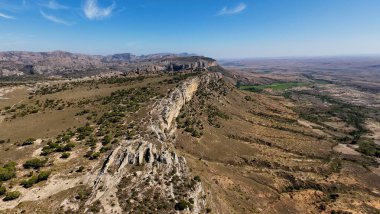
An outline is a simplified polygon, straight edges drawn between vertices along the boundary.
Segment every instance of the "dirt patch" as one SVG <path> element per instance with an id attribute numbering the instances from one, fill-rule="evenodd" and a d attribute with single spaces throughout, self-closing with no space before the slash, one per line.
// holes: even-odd
<path id="1" fill-rule="evenodd" d="M 343 154 L 352 155 L 361 155 L 361 154 L 352 148 L 345 144 L 339 144 L 332 149 L 335 151 Z"/>
<path id="2" fill-rule="evenodd" d="M 345 132 L 347 132 L 354 131 L 355 129 L 354 127 L 349 125 L 345 122 L 341 121 L 335 121 L 331 122 L 324 122 L 324 124 L 325 124 L 336 129 L 341 130 Z"/>
<path id="3" fill-rule="evenodd" d="M 301 125 L 302 125 L 309 128 L 322 128 L 321 126 L 311 122 L 304 120 L 298 120 L 297 122 Z"/>
<path id="4" fill-rule="evenodd" d="M 0 201 L 0 210 L 10 209 L 14 208 L 22 202 L 33 201 L 37 201 L 45 199 L 58 193 L 75 187 L 80 185 L 89 178 L 89 175 L 79 177 L 71 178 L 59 178 L 59 175 L 56 175 L 47 182 L 45 186 L 41 187 L 36 187 L 32 189 L 26 189 L 20 186 L 13 189 L 22 192 L 22 197 L 16 200 L 10 202 L 6 202 Z"/>
<path id="5" fill-rule="evenodd" d="M 23 88 L 23 86 L 19 86 L 15 87 L 10 87 L 0 88 L 0 100 L 5 100 L 10 98 L 5 97 L 5 95 L 7 95 L 9 93 L 13 92 L 14 90 Z"/>
<path id="6" fill-rule="evenodd" d="M 380 176 L 380 168 L 378 167 L 379 168 L 374 168 L 372 167 L 370 168 L 373 173 L 379 176 Z"/>

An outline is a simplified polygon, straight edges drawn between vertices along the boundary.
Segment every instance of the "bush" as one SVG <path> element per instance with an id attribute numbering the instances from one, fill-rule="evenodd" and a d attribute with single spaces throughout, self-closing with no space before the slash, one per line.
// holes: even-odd
<path id="1" fill-rule="evenodd" d="M 33 176 L 30 178 L 26 180 L 23 180 L 21 183 L 21 185 L 25 188 L 29 188 L 33 186 L 33 185 L 42 181 L 43 181 L 47 180 L 51 173 L 51 171 L 41 171 L 38 176 Z"/>
<path id="2" fill-rule="evenodd" d="M 359 145 L 358 151 L 363 154 L 370 156 L 373 156 L 380 157 L 380 146 L 376 145 L 374 142 L 370 141 L 362 141 L 364 142 L 360 142 Z"/>
<path id="3" fill-rule="evenodd" d="M 195 176 L 194 179 L 195 181 L 200 182 L 201 182 L 201 180 L 200 176 Z"/>
<path id="4" fill-rule="evenodd" d="M 21 146 L 25 146 L 34 144 L 34 141 L 37 140 L 33 138 L 29 138 L 23 142 Z"/>
<path id="5" fill-rule="evenodd" d="M 25 188 L 29 188 L 31 187 L 38 182 L 38 177 L 36 176 L 32 176 L 32 177 L 26 180 L 22 180 L 20 184 Z"/>
<path id="6" fill-rule="evenodd" d="M 81 191 L 80 189 L 75 197 L 75 199 L 80 200 L 84 200 L 88 198 L 90 196 L 91 192 L 90 190 L 86 189 L 82 189 Z"/>
<path id="7" fill-rule="evenodd" d="M 110 146 L 104 146 L 100 149 L 100 153 L 103 153 L 108 151 L 112 149 L 111 148 Z"/>
<path id="8" fill-rule="evenodd" d="M 7 164 L 6 164 L 2 167 L 0 167 L 0 181 L 5 181 L 9 180 L 14 177 L 16 176 L 16 163 L 12 162 L 11 162 Z"/>
<path id="9" fill-rule="evenodd" d="M 48 159 L 42 159 L 44 160 L 37 158 L 33 158 L 35 159 L 32 159 L 28 161 L 26 161 L 23 165 L 24 168 L 27 169 L 31 168 L 35 169 L 39 169 L 39 168 L 44 166 L 47 163 Z"/>
<path id="10" fill-rule="evenodd" d="M 37 182 L 43 181 L 47 180 L 51 173 L 51 171 L 41 171 L 38 176 L 38 180 Z"/>
<path id="11" fill-rule="evenodd" d="M 9 192 L 5 194 L 5 199 L 4 197 L 3 201 L 9 201 L 14 200 L 20 197 L 21 193 L 18 191 L 12 191 L 14 192 Z"/>
<path id="12" fill-rule="evenodd" d="M 89 124 L 86 124 L 86 125 L 77 129 L 78 134 L 79 132 L 78 140 L 81 140 L 85 138 L 86 137 L 91 135 L 94 129 L 92 127 L 91 128 Z"/>
<path id="13" fill-rule="evenodd" d="M 75 143 L 71 142 L 69 143 L 68 143 L 63 147 L 63 151 L 73 151 L 71 150 L 75 147 Z"/>
<path id="14" fill-rule="evenodd" d="M 109 144 L 111 142 L 112 138 L 111 136 L 107 135 L 103 138 L 102 144 L 105 145 Z"/>
<path id="15" fill-rule="evenodd" d="M 175 204 L 175 209 L 181 211 L 182 211 L 192 206 L 191 205 L 189 202 L 188 202 L 184 200 L 183 200 L 179 201 L 179 202 Z"/>
<path id="16" fill-rule="evenodd" d="M 100 152 L 93 152 L 89 158 L 91 160 L 98 159 L 100 156 Z"/>
<path id="17" fill-rule="evenodd" d="M 80 166 L 76 171 L 77 172 L 84 172 L 82 171 L 86 168 L 84 166 Z"/>
<path id="18" fill-rule="evenodd" d="M 61 158 L 66 159 L 70 157 L 70 153 L 66 152 L 63 152 L 65 153 L 62 153 Z"/>
<path id="19" fill-rule="evenodd" d="M 5 194 L 6 192 L 6 188 L 4 186 L 0 185 L 0 196 Z"/>

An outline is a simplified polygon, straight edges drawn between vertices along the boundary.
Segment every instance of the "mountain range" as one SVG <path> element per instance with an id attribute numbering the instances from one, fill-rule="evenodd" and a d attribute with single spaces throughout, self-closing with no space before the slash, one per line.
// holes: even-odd
<path id="1" fill-rule="evenodd" d="M 145 73 L 148 72 L 175 71 L 189 69 L 204 69 L 210 66 L 215 66 L 215 60 L 205 57 L 193 54 L 183 53 L 179 54 L 163 53 L 137 56 L 130 53 L 124 53 L 104 56 L 100 55 L 93 55 L 79 54 L 61 51 L 45 52 L 20 52 L 13 51 L 9 52 L 0 52 L 0 77 L 10 76 L 33 75 L 37 74 L 44 75 L 67 75 L 71 73 L 79 74 L 92 71 L 91 72 L 97 73 L 107 71 L 113 71 Z"/>

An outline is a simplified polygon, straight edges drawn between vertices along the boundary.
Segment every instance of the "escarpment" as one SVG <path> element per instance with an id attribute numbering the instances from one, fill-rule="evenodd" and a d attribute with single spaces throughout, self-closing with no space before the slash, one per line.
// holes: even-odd
<path id="1" fill-rule="evenodd" d="M 146 201 L 146 206 L 150 206 L 150 210 L 159 210 L 163 213 L 174 213 L 179 210 L 189 213 L 200 213 L 205 212 L 206 198 L 200 180 L 195 178 L 190 172 L 185 158 L 178 155 L 174 149 L 176 124 L 175 126 L 175 120 L 184 105 L 191 100 L 201 83 L 205 83 L 209 81 L 213 78 L 220 78 L 220 75 L 210 74 L 204 74 L 187 79 L 173 90 L 165 97 L 158 101 L 152 108 L 146 121 L 146 127 L 145 134 L 141 134 L 137 139 L 125 140 L 120 143 L 109 155 L 105 160 L 101 168 L 95 172 L 87 185 L 91 187 L 91 194 L 84 204 L 77 204 L 76 200 L 72 199 L 68 199 L 62 203 L 66 210 L 71 210 L 72 206 L 78 209 L 73 211 L 88 211 L 96 204 L 100 210 L 115 213 L 122 213 L 143 210 L 142 204 Z"/>

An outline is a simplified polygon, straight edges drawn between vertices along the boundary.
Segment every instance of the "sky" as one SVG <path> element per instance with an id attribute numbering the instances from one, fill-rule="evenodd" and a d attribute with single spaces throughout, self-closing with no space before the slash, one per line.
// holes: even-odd
<path id="1" fill-rule="evenodd" d="M 349 55 L 380 55 L 380 0 L 218 0 L 0 0 L 0 51 L 46 51 L 61 50 L 79 53 L 96 54 L 132 53 L 137 55 L 153 53 L 194 53 L 219 59 L 263 57 L 318 56 Z"/>

